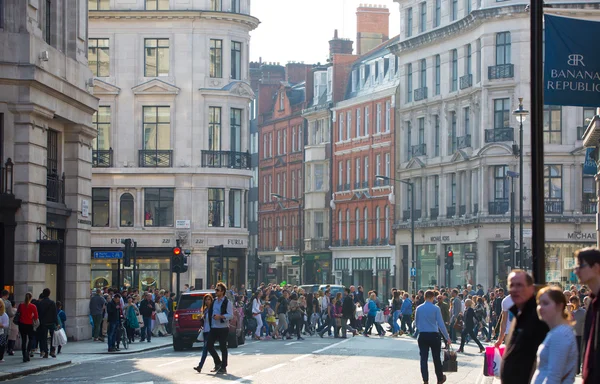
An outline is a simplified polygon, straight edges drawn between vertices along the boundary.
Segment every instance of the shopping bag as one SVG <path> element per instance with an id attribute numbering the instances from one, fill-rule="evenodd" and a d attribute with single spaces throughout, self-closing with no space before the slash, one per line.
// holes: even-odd
<path id="1" fill-rule="evenodd" d="M 58 329 L 60 330 L 55 331 L 53 335 L 53 345 L 56 346 L 61 346 L 66 345 L 67 341 L 67 337 L 63 329 Z"/>
<path id="2" fill-rule="evenodd" d="M 484 376 L 494 376 L 499 377 L 500 375 L 501 360 L 505 349 L 505 345 L 501 345 L 498 349 L 493 346 L 488 346 L 485 348 L 484 367 Z"/>
<path id="3" fill-rule="evenodd" d="M 197 337 L 197 341 L 200 342 L 204 342 L 205 340 L 204 338 L 204 334 L 203 329 L 200 329 L 198 334 Z"/>
<path id="4" fill-rule="evenodd" d="M 145 326 L 144 325 L 143 317 L 142 315 L 138 315 L 136 316 L 138 321 L 139 325 L 140 328 Z"/>
<path id="5" fill-rule="evenodd" d="M 384 323 L 385 321 L 385 316 L 383 311 L 378 311 L 375 317 L 375 321 L 378 323 Z"/>
<path id="6" fill-rule="evenodd" d="M 168 323 L 168 319 L 166 314 L 164 312 L 161 312 L 157 313 L 157 320 L 161 323 L 159 324 L 164 324 Z"/>
<path id="7" fill-rule="evenodd" d="M 457 355 L 455 351 L 453 350 L 451 346 L 449 346 L 449 348 L 445 350 L 444 351 L 444 357 L 442 365 L 442 368 L 443 372 L 457 372 Z"/>

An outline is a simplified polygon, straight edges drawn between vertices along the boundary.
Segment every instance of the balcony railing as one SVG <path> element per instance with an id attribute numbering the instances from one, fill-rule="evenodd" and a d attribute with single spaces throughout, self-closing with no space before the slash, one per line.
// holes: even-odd
<path id="1" fill-rule="evenodd" d="M 412 154 L 413 157 L 420 156 L 425 156 L 426 154 L 426 144 L 424 143 L 420 144 L 414 145 L 411 147 L 412 151 L 411 150 Z"/>
<path id="2" fill-rule="evenodd" d="M 508 78 L 514 78 L 514 64 L 501 64 L 494 66 L 488 66 L 488 79 L 490 80 Z"/>
<path id="3" fill-rule="evenodd" d="M 510 141 L 514 141 L 514 129 L 510 127 L 505 128 L 485 129 L 485 143 L 499 142 Z"/>
<path id="4" fill-rule="evenodd" d="M 55 173 L 47 174 L 47 201 L 59 203 L 65 203 L 65 176 L 63 172 L 62 177 Z"/>
<path id="5" fill-rule="evenodd" d="M 430 208 L 430 219 L 434 220 L 438 218 L 439 214 L 439 208 Z"/>
<path id="6" fill-rule="evenodd" d="M 325 250 L 329 249 L 330 244 L 329 239 L 321 238 L 323 239 L 310 239 L 310 251 L 316 251 Z"/>
<path id="7" fill-rule="evenodd" d="M 343 190 L 343 186 L 341 185 L 337 185 L 337 187 L 336 191 L 340 192 L 341 191 Z"/>
<path id="8" fill-rule="evenodd" d="M 597 212 L 597 202 L 595 201 L 588 201 L 586 200 L 582 202 L 582 213 L 585 214 L 596 214 Z"/>
<path id="9" fill-rule="evenodd" d="M 466 205 L 460 205 L 459 208 L 459 216 L 464 216 L 466 213 Z"/>
<path id="10" fill-rule="evenodd" d="M 467 74 L 467 75 L 460 77 L 459 82 L 460 80 L 460 90 L 468 88 L 472 86 L 472 74 Z"/>
<path id="11" fill-rule="evenodd" d="M 473 206 L 473 215 L 479 214 L 478 213 L 479 208 L 478 203 L 475 203 Z"/>
<path id="12" fill-rule="evenodd" d="M 173 150 L 139 150 L 139 167 L 172 167 Z"/>
<path id="13" fill-rule="evenodd" d="M 403 210 L 402 213 L 402 219 L 403 221 L 407 221 L 410 220 L 411 210 L 409 209 L 407 210 Z"/>
<path id="14" fill-rule="evenodd" d="M 448 208 L 447 206 L 447 210 L 446 217 L 449 218 L 454 217 L 456 214 L 456 206 L 449 206 Z"/>
<path id="15" fill-rule="evenodd" d="M 420 209 L 415 209 L 415 220 L 417 220 L 421 218 L 422 214 L 422 210 Z"/>
<path id="16" fill-rule="evenodd" d="M 11 159 L 12 158 L 8 158 L 5 164 L 0 164 L 0 194 L 4 194 L 13 195 L 13 169 L 14 165 Z"/>
<path id="17" fill-rule="evenodd" d="M 341 240 L 337 239 L 333 241 L 333 246 L 337 247 L 341 246 Z"/>
<path id="18" fill-rule="evenodd" d="M 108 168 L 113 167 L 113 149 L 109 147 L 109 150 L 96 150 L 92 151 L 92 167 L 103 168 Z"/>
<path id="19" fill-rule="evenodd" d="M 562 214 L 563 212 L 563 207 L 564 203 L 562 199 L 554 198 L 546 198 L 544 201 L 544 209 L 545 213 L 550 214 Z"/>
<path id="20" fill-rule="evenodd" d="M 421 87 L 423 88 L 415 89 L 414 92 L 414 100 L 417 101 L 423 100 L 427 98 L 428 96 L 427 91 L 427 87 Z"/>
<path id="21" fill-rule="evenodd" d="M 375 186 L 389 186 L 390 184 L 390 180 L 388 179 L 376 179 L 375 182 Z"/>
<path id="22" fill-rule="evenodd" d="M 342 241 L 342 246 L 348 246 L 349 244 L 349 240 L 347 239 L 343 240 Z"/>
<path id="23" fill-rule="evenodd" d="M 457 139 L 457 143 L 458 149 L 462 149 L 467 148 L 472 146 L 471 143 L 471 136 L 470 134 L 466 134 L 468 135 L 458 137 Z"/>
<path id="24" fill-rule="evenodd" d="M 362 188 L 368 188 L 368 181 L 363 181 L 362 184 Z"/>
<path id="25" fill-rule="evenodd" d="M 251 156 L 249 152 L 222 151 L 202 150 L 201 165 L 202 167 L 221 168 L 244 169 L 250 169 L 251 165 Z"/>
<path id="26" fill-rule="evenodd" d="M 577 140 L 582 140 L 586 129 L 587 129 L 587 126 L 578 126 L 577 129 Z"/>
<path id="27" fill-rule="evenodd" d="M 499 215 L 504 214 L 508 211 L 509 207 L 509 203 L 508 199 L 500 199 L 489 202 L 488 207 L 488 211 L 490 215 Z"/>
<path id="28" fill-rule="evenodd" d="M 354 189 L 359 189 L 361 185 L 361 183 L 359 182 L 355 182 L 354 185 Z"/>
<path id="29" fill-rule="evenodd" d="M 350 183 L 346 183 L 344 185 L 344 189 L 342 190 L 346 191 L 349 191 L 350 189 Z"/>

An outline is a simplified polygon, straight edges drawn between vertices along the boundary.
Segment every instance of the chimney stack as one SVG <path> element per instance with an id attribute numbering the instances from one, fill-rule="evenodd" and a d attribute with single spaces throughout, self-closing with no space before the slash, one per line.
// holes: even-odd
<path id="1" fill-rule="evenodd" d="M 329 57 L 332 58 L 334 54 L 346 54 L 351 55 L 353 51 L 353 41 L 348 39 L 338 38 L 338 31 L 336 28 L 334 31 L 334 35 L 333 39 L 329 41 L 330 52 Z"/>
<path id="2" fill-rule="evenodd" d="M 384 5 L 360 4 L 356 11 L 357 19 L 357 54 L 361 55 L 369 51 L 389 39 L 389 17 L 390 13 L 388 8 Z"/>

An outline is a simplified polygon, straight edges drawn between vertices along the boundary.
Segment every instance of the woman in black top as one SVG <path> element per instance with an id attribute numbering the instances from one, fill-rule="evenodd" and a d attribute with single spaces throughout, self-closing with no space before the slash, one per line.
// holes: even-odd
<path id="1" fill-rule="evenodd" d="M 461 344 L 458 352 L 464 352 L 463 348 L 466 341 L 467 334 L 476 342 L 480 349 L 480 353 L 485 351 L 485 349 L 479 340 L 478 340 L 474 331 L 475 323 L 476 322 L 474 309 L 472 307 L 473 303 L 471 299 L 467 299 L 465 302 L 466 309 L 464 315 L 464 327 L 461 336 Z"/>
<path id="2" fill-rule="evenodd" d="M 392 336 L 399 336 L 401 333 L 400 327 L 398 323 L 398 319 L 402 316 L 401 311 L 402 304 L 403 302 L 401 298 L 401 292 L 398 290 L 393 292 L 393 299 L 391 305 L 391 309 L 393 316 L 393 331 L 394 331 Z"/>

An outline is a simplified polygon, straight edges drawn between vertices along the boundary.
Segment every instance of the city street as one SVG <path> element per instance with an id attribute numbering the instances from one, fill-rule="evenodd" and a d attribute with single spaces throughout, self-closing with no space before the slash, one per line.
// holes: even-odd
<path id="1" fill-rule="evenodd" d="M 377 337 L 366 338 L 359 336 L 345 340 L 330 338 L 321 339 L 315 336 L 300 342 L 295 340 L 249 341 L 244 345 L 230 351 L 229 374 L 224 376 L 216 376 L 210 372 L 213 366 L 212 359 L 209 354 L 205 368 L 206 373 L 199 374 L 192 369 L 198 362 L 201 355 L 201 348 L 175 353 L 171 347 L 130 355 L 94 355 L 70 357 L 72 365 L 8 381 L 14 383 L 102 383 L 106 384 L 129 383 L 203 383 L 229 381 L 241 383 L 333 383 L 338 382 L 359 383 L 388 382 L 392 379 L 406 384 L 421 383 L 417 341 L 408 337 L 381 339 Z M 447 383 L 486 383 L 481 375 L 484 356 L 477 353 L 477 347 L 468 345 L 465 349 L 467 353 L 459 355 L 459 372 L 447 374 Z M 434 382 L 433 365 L 430 360 L 430 382 Z"/>

